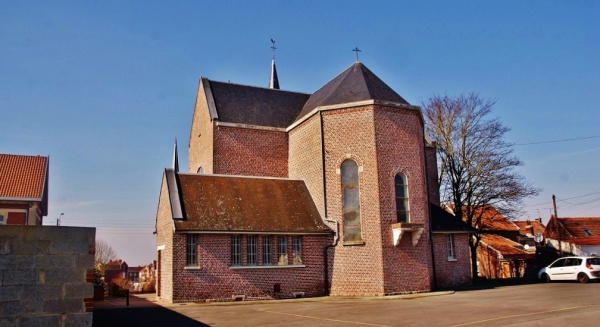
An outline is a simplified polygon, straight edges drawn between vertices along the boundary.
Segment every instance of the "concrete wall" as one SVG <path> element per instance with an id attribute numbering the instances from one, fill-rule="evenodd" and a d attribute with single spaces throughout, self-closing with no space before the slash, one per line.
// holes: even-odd
<path id="1" fill-rule="evenodd" d="M 0 226 L 0 326 L 91 326 L 93 306 L 93 268 L 95 245 L 95 228 L 43 226 Z"/>

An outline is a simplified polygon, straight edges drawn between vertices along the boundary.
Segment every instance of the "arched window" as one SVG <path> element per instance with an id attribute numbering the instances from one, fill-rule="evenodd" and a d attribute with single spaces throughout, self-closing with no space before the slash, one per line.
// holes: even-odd
<path id="1" fill-rule="evenodd" d="M 348 159 L 343 162 L 341 166 L 342 205 L 343 217 L 343 238 L 344 244 L 364 244 L 361 234 L 360 200 L 359 182 L 358 173 L 358 166 L 355 161 Z"/>
<path id="2" fill-rule="evenodd" d="M 201 167 L 199 167 L 197 171 L 198 174 L 204 174 L 204 169 Z"/>
<path id="3" fill-rule="evenodd" d="M 395 177 L 395 190 L 396 204 L 397 222 L 403 222 L 407 223 L 410 221 L 409 210 L 408 187 L 405 176 L 398 174 Z"/>

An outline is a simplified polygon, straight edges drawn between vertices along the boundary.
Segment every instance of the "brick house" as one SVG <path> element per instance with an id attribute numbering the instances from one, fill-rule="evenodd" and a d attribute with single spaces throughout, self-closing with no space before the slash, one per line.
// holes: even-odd
<path id="1" fill-rule="evenodd" d="M 600 217 L 583 217 L 557 218 L 552 214 L 545 231 L 545 240 L 546 244 L 554 248 L 561 253 L 582 256 L 600 255 Z"/>
<path id="2" fill-rule="evenodd" d="M 106 285 L 112 286 L 117 280 L 127 279 L 128 265 L 125 261 L 118 259 L 120 260 L 113 260 L 106 264 L 104 271 L 104 281 L 108 284 Z"/>
<path id="3" fill-rule="evenodd" d="M 431 291 L 437 283 L 446 287 L 470 281 L 470 259 L 467 245 L 468 231 L 458 222 L 432 234 L 430 217 L 435 214 L 429 207 L 439 204 L 435 150 L 425 139 L 422 114 L 419 107 L 410 104 L 359 62 L 355 63 L 313 94 L 308 94 L 200 79 L 189 139 L 188 173 L 179 172 L 176 147 L 172 167 L 164 171 L 156 219 L 157 257 L 157 294 L 159 299 L 171 302 L 329 295 L 339 296 L 382 295 Z M 445 273 L 453 266 L 459 267 L 454 274 L 433 274 L 440 260 L 446 262 Z M 448 256 L 448 245 L 461 252 L 455 257 Z"/>
<path id="4" fill-rule="evenodd" d="M 493 207 L 487 207 L 482 214 L 480 225 L 480 233 L 481 239 L 477 251 L 477 259 L 479 276 L 489 279 L 521 277 L 533 277 L 538 271 L 535 258 L 536 248 L 528 244 L 527 230 L 524 236 L 520 227 L 514 222 L 508 219 Z"/>
<path id="5" fill-rule="evenodd" d="M 44 156 L 36 156 L 5 154 L 0 154 L 0 225 L 42 225 L 43 219 L 48 213 L 48 190 L 49 158 Z"/>

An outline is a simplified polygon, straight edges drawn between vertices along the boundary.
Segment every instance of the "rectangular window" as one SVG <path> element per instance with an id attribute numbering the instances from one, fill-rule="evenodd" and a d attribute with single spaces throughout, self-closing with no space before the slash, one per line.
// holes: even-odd
<path id="1" fill-rule="evenodd" d="M 234 266 L 241 265 L 242 263 L 242 236 L 240 235 L 232 235 L 231 242 L 231 265 Z"/>
<path id="2" fill-rule="evenodd" d="M 2 215 L 0 215 L 0 225 L 4 224 L 4 216 Z"/>
<path id="3" fill-rule="evenodd" d="M 287 236 L 279 236 L 278 239 L 278 265 L 286 265 L 288 264 L 287 243 Z"/>
<path id="4" fill-rule="evenodd" d="M 270 236 L 263 236 L 262 239 L 262 259 L 263 265 L 272 265 L 273 263 L 273 252 L 272 237 Z"/>
<path id="5" fill-rule="evenodd" d="M 196 266 L 198 265 L 197 260 L 197 243 L 198 235 L 196 234 L 186 234 L 186 266 Z"/>
<path id="6" fill-rule="evenodd" d="M 448 260 L 456 260 L 456 258 L 454 248 L 454 244 L 453 235 L 451 234 L 449 234 L 447 240 L 447 248 Z"/>
<path id="7" fill-rule="evenodd" d="M 258 237 L 255 235 L 251 235 L 247 236 L 247 265 L 257 265 L 257 261 L 258 241 Z"/>
<path id="8" fill-rule="evenodd" d="M 302 237 L 300 236 L 293 236 L 293 264 L 302 264 Z"/>

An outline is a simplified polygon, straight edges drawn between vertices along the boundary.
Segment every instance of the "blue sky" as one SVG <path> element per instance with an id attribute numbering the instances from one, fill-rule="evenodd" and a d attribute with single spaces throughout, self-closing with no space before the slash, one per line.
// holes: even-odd
<path id="1" fill-rule="evenodd" d="M 409 102 L 418 105 L 432 94 L 453 95 L 472 92 L 497 101 L 493 112 L 510 130 L 506 140 L 515 143 L 515 154 L 526 163 L 519 171 L 543 192 L 536 198 L 526 200 L 523 219 L 550 216 L 552 193 L 558 197 L 558 216 L 600 216 L 600 175 L 597 169 L 600 158 L 600 1 L 251 1 L 187 1 L 1 1 L 0 11 L 0 153 L 50 155 L 50 212 L 45 223 L 54 225 L 61 212 L 63 226 L 97 226 L 97 236 L 109 242 L 130 265 L 146 264 L 154 258 L 155 246 L 152 234 L 163 168 L 170 166 L 174 139 L 178 138 L 181 168 L 187 167 L 187 141 L 199 77 L 250 85 L 267 86 L 271 59 L 270 38 L 276 38 L 276 57 L 281 89 L 312 93 L 354 62 L 356 45 L 361 49 L 360 60 Z"/>

